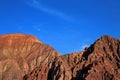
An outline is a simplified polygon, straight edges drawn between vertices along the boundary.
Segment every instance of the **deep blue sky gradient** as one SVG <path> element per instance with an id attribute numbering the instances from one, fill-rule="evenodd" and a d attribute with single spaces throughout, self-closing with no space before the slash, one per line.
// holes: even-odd
<path id="1" fill-rule="evenodd" d="M 23 33 L 35 35 L 37 37 L 43 42 L 50 45 L 56 49 L 61 53 L 71 53 L 71 52 L 83 50 L 84 46 L 88 46 L 93 43 L 96 39 L 105 34 L 107 34 L 117 38 L 120 38 L 120 0 L 0 0 L 0 34 L 15 33 Z"/>

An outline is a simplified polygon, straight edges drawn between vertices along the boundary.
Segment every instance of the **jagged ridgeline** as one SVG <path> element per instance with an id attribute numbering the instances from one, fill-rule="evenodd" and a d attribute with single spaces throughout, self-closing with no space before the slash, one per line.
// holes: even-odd
<path id="1" fill-rule="evenodd" d="M 87 48 L 83 51 L 81 52 L 77 52 L 69 54 L 63 55 L 59 54 L 55 49 L 43 43 L 35 37 L 31 35 L 21 34 L 7 34 L 5 35 L 0 35 L 0 80 L 120 80 L 120 40 L 107 35 L 103 36 L 94 42 L 91 46 Z"/>

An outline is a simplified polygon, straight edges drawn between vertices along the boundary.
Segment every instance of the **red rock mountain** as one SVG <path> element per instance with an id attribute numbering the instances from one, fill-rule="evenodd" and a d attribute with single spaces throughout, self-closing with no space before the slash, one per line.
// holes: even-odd
<path id="1" fill-rule="evenodd" d="M 85 50 L 81 52 L 77 52 L 69 54 L 63 55 L 59 54 L 56 50 L 48 45 L 45 44 L 40 41 L 35 37 L 31 35 L 19 34 L 7 34 L 5 35 L 0 35 L 0 80 L 120 80 L 120 40 L 118 39 L 116 39 L 106 35 L 95 41 L 90 47 L 86 48 L 85 49 Z"/>

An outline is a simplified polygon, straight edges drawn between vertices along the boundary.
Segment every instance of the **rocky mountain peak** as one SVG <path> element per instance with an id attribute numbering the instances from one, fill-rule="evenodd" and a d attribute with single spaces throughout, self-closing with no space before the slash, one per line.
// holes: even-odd
<path id="1" fill-rule="evenodd" d="M 102 36 L 102 37 L 95 41 L 92 45 L 81 52 L 74 52 L 71 54 L 62 55 L 60 54 L 53 48 L 48 45 L 45 44 L 40 41 L 35 37 L 31 35 L 19 34 L 8 34 L 4 35 L 0 35 L 0 80 L 120 80 L 120 40 L 107 35 Z"/>
<path id="2" fill-rule="evenodd" d="M 1 70 L 0 75 L 0 80 L 19 80 L 23 79 L 24 75 L 29 73 L 37 67 L 40 67 L 38 66 L 43 65 L 49 61 L 53 60 L 56 55 L 58 54 L 57 51 L 48 45 L 44 44 L 35 37 L 31 35 L 21 34 L 8 34 L 4 35 L 0 35 L 0 72 Z"/>
<path id="3" fill-rule="evenodd" d="M 18 44 L 20 43 L 21 44 L 26 41 L 26 43 L 35 43 L 33 42 L 43 43 L 40 41 L 35 37 L 31 35 L 21 34 L 7 34 L 5 35 L 0 35 L 0 44 L 9 45 L 11 45 L 15 43 L 15 41 L 17 45 Z"/>

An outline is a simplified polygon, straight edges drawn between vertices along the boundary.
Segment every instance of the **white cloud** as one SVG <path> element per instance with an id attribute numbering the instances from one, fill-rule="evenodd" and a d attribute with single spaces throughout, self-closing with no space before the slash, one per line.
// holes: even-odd
<path id="1" fill-rule="evenodd" d="M 65 14 L 62 12 L 49 8 L 41 4 L 39 1 L 35 0 L 29 1 L 31 0 L 27 1 L 27 4 L 40 10 L 40 11 L 45 12 L 54 16 L 56 16 L 67 21 L 72 21 L 73 19 L 69 16 Z"/>
<path id="2" fill-rule="evenodd" d="M 83 49 L 89 46 L 85 44 L 86 45 L 82 45 L 82 47 Z"/>
<path id="3" fill-rule="evenodd" d="M 81 44 L 80 49 L 80 50 L 84 50 L 87 46 L 88 47 L 90 46 L 86 44 Z"/>
<path id="4" fill-rule="evenodd" d="M 41 30 L 40 26 L 41 28 L 41 25 L 33 25 L 32 28 L 33 28 L 37 31 L 40 32 Z"/>

